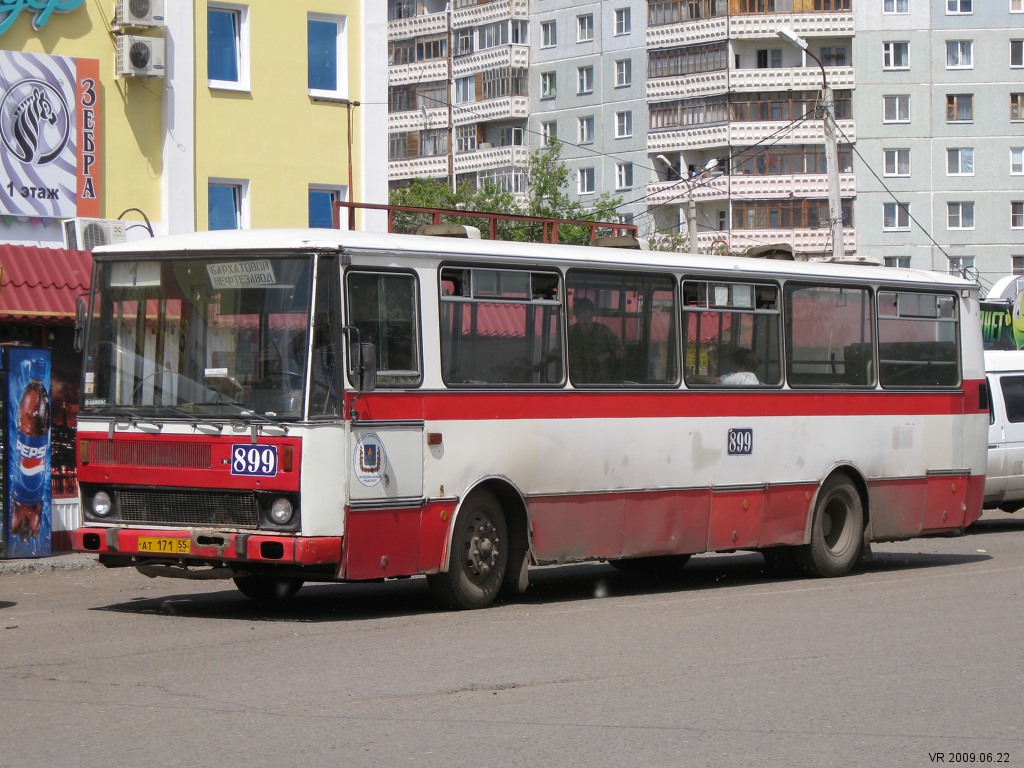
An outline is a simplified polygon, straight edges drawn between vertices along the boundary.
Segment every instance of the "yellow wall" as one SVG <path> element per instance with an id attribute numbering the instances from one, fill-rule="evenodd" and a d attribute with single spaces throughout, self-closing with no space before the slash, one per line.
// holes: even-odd
<path id="1" fill-rule="evenodd" d="M 128 208 L 140 208 L 151 218 L 159 218 L 161 209 L 162 139 L 162 94 L 164 83 L 162 79 L 116 79 L 115 74 L 115 42 L 108 25 L 113 15 L 113 1 L 88 0 L 78 9 L 64 14 L 54 13 L 38 33 L 32 26 L 32 13 L 23 11 L 8 31 L 0 36 L 0 49 L 32 53 L 98 59 L 101 84 L 101 122 L 100 215 L 105 218 L 116 218 Z M 137 223 L 140 218 L 129 215 L 124 218 Z"/>
<path id="2" fill-rule="evenodd" d="M 250 89 L 244 93 L 207 87 L 207 27 L 206 2 L 196 2 L 195 18 L 196 106 L 195 111 L 196 229 L 207 230 L 208 206 L 207 186 L 210 178 L 248 179 L 252 227 L 306 226 L 308 222 L 308 188 L 310 184 L 348 187 L 347 107 L 341 104 L 313 102 L 307 92 L 307 13 L 347 16 L 348 99 L 360 100 L 361 22 L 358 3 L 335 0 L 249 0 Z M 357 115 L 353 115 L 354 147 L 360 144 Z M 360 178 L 359 151 L 354 151 L 354 176 Z"/>

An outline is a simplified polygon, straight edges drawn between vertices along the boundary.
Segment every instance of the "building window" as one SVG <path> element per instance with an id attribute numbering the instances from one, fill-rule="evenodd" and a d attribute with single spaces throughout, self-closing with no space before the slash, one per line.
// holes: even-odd
<path id="1" fill-rule="evenodd" d="M 1024 67 L 1024 40 L 1010 40 L 1010 66 L 1014 68 L 1020 68 Z"/>
<path id="2" fill-rule="evenodd" d="M 592 14 L 586 14 L 577 16 L 577 42 L 585 42 L 593 40 L 594 32 L 594 23 Z"/>
<path id="3" fill-rule="evenodd" d="M 974 155 L 973 148 L 951 148 L 947 150 L 947 175 L 974 175 Z"/>
<path id="4" fill-rule="evenodd" d="M 909 42 L 887 42 L 883 44 L 883 69 L 889 70 L 898 69 L 909 69 Z"/>
<path id="5" fill-rule="evenodd" d="M 541 72 L 541 99 L 547 99 L 554 98 L 556 94 L 556 72 Z"/>
<path id="6" fill-rule="evenodd" d="M 1024 174 L 1024 147 L 1010 148 L 1011 160 L 1011 164 L 1010 171 L 1011 175 L 1020 175 Z"/>
<path id="7" fill-rule="evenodd" d="M 477 50 L 485 50 L 509 44 L 509 23 L 505 20 L 484 25 L 478 28 L 477 33 Z"/>
<path id="8" fill-rule="evenodd" d="M 416 0 L 389 0 L 388 13 L 388 20 L 397 20 L 411 18 L 416 15 Z"/>
<path id="9" fill-rule="evenodd" d="M 1011 256 L 1012 270 L 1012 274 L 1016 276 L 1024 275 L 1024 255 L 1020 255 L 1018 256 Z"/>
<path id="10" fill-rule="evenodd" d="M 208 63 L 208 83 L 210 87 L 238 90 L 247 90 L 249 83 L 248 20 L 248 8 L 244 6 L 215 6 L 211 5 L 207 11 Z"/>
<path id="11" fill-rule="evenodd" d="M 455 127 L 455 150 L 460 153 L 475 151 L 478 146 L 478 131 L 476 123 Z"/>
<path id="12" fill-rule="evenodd" d="M 946 111 L 946 120 L 948 123 L 959 122 L 971 122 L 973 119 L 973 94 L 947 94 Z"/>
<path id="13" fill-rule="evenodd" d="M 883 229 L 887 231 L 910 230 L 909 204 L 894 202 L 888 202 L 883 204 Z"/>
<path id="14" fill-rule="evenodd" d="M 909 0 L 884 0 L 883 5 L 883 14 L 905 14 L 909 13 Z"/>
<path id="15" fill-rule="evenodd" d="M 898 268 L 902 268 L 906 269 L 910 267 L 910 256 L 887 256 L 883 258 L 885 267 Z"/>
<path id="16" fill-rule="evenodd" d="M 846 66 L 848 62 L 847 55 L 847 50 L 845 46 L 822 46 L 820 58 L 825 66 Z"/>
<path id="17" fill-rule="evenodd" d="M 475 101 L 475 77 L 471 76 L 456 79 L 455 83 L 456 89 L 456 104 L 471 102 Z"/>
<path id="18" fill-rule="evenodd" d="M 1024 120 L 1024 93 L 1010 93 L 1010 121 L 1019 121 Z"/>
<path id="19" fill-rule="evenodd" d="M 1011 201 L 1011 229 L 1024 229 L 1024 201 Z"/>
<path id="20" fill-rule="evenodd" d="M 966 40 L 952 40 L 946 42 L 946 69 L 968 69 L 973 68 L 973 45 L 972 41 Z"/>
<path id="21" fill-rule="evenodd" d="M 1024 13 L 1024 0 L 1010 0 L 1010 13 Z"/>
<path id="22" fill-rule="evenodd" d="M 631 59 L 615 60 L 615 87 L 625 87 L 631 85 Z"/>
<path id="23" fill-rule="evenodd" d="M 347 74 L 346 70 L 347 56 L 345 41 L 346 17 L 333 17 L 310 14 L 307 23 L 308 67 L 308 88 L 312 96 L 343 98 L 347 95 Z"/>
<path id="24" fill-rule="evenodd" d="M 595 190 L 595 169 L 592 167 L 578 169 L 578 194 L 584 194 L 593 193 Z"/>
<path id="25" fill-rule="evenodd" d="M 621 111 L 615 113 L 615 139 L 632 137 L 632 111 Z"/>
<path id="26" fill-rule="evenodd" d="M 541 122 L 541 132 L 544 139 L 544 144 L 547 145 L 552 143 L 557 140 L 558 133 L 557 130 L 557 121 Z"/>
<path id="27" fill-rule="evenodd" d="M 556 46 L 557 42 L 557 24 L 555 20 L 541 22 L 542 41 L 541 48 L 548 48 Z"/>
<path id="28" fill-rule="evenodd" d="M 630 8 L 621 8 L 614 11 L 614 36 L 628 35 L 631 31 L 631 12 Z"/>
<path id="29" fill-rule="evenodd" d="M 910 113 L 909 109 L 910 99 L 910 95 L 892 95 L 883 97 L 883 123 L 906 122 L 910 122 Z"/>
<path id="30" fill-rule="evenodd" d="M 975 261 L 975 257 L 971 256 L 963 257 L 951 257 L 949 260 L 949 274 L 966 278 L 976 275 Z"/>
<path id="31" fill-rule="evenodd" d="M 474 40 L 473 30 L 469 29 L 459 29 L 454 32 L 454 54 L 457 56 L 464 56 L 474 53 L 473 39 Z"/>
<path id="32" fill-rule="evenodd" d="M 578 67 L 578 95 L 589 94 L 593 92 L 594 86 L 594 79 L 593 77 L 594 71 L 592 66 Z"/>
<path id="33" fill-rule="evenodd" d="M 336 188 L 310 186 L 308 193 L 308 225 L 312 228 L 334 228 L 333 218 L 334 203 L 345 199 L 345 192 Z M 341 217 L 344 221 L 344 212 Z"/>
<path id="34" fill-rule="evenodd" d="M 969 14 L 973 13 L 973 0 L 946 0 L 947 8 L 947 15 L 958 14 Z"/>
<path id="35" fill-rule="evenodd" d="M 947 205 L 947 226 L 949 230 L 960 229 L 974 229 L 974 202 L 949 202 Z"/>
<path id="36" fill-rule="evenodd" d="M 210 179 L 208 186 L 208 230 L 221 230 L 240 229 L 247 225 L 246 205 L 246 196 L 247 182 L 235 180 L 218 180 Z"/>
<path id="37" fill-rule="evenodd" d="M 782 49 L 761 49 L 756 51 L 756 65 L 758 69 L 775 68 L 782 68 Z"/>
<path id="38" fill-rule="evenodd" d="M 584 144 L 593 142 L 594 138 L 595 118 L 592 116 L 578 118 L 578 143 Z"/>
<path id="39" fill-rule="evenodd" d="M 525 130 L 521 127 L 502 127 L 499 131 L 499 146 L 525 146 Z"/>
<path id="40" fill-rule="evenodd" d="M 906 148 L 888 149 L 884 150 L 884 176 L 910 176 L 910 149 Z"/>
<path id="41" fill-rule="evenodd" d="M 616 190 L 624 190 L 632 188 L 633 184 L 633 163 L 616 163 Z"/>

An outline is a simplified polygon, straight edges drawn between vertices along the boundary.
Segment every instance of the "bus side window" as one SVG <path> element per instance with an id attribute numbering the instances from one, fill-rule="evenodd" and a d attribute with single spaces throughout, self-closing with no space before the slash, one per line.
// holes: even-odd
<path id="1" fill-rule="evenodd" d="M 420 353 L 418 290 L 415 276 L 406 273 L 368 272 L 349 271 L 346 280 L 346 324 L 355 331 L 349 338 L 349 343 L 369 343 L 375 345 L 377 353 L 377 386 L 414 386 L 420 383 L 422 376 Z M 350 383 L 354 373 L 349 370 Z"/>

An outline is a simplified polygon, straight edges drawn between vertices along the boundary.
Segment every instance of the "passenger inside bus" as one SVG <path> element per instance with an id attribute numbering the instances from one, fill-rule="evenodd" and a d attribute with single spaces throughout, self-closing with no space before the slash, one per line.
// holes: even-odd
<path id="1" fill-rule="evenodd" d="M 726 372 L 719 377 L 719 383 L 728 386 L 755 386 L 761 384 L 755 372 L 759 365 L 759 361 L 751 349 L 738 347 L 731 352 L 725 367 Z"/>
<path id="2" fill-rule="evenodd" d="M 619 381 L 621 377 L 622 346 L 619 337 L 606 325 L 594 321 L 595 307 L 593 301 L 587 298 L 579 298 L 574 301 L 573 313 L 577 321 L 568 328 L 569 367 L 572 380 L 576 383 L 605 383 Z"/>

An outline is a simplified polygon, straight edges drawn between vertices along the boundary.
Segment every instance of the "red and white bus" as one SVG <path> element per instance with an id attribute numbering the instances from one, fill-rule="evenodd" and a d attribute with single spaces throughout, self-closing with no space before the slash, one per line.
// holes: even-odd
<path id="1" fill-rule="evenodd" d="M 306 581 L 362 581 L 424 575 L 441 604 L 461 608 L 485 607 L 501 591 L 526 589 L 529 566 L 600 559 L 622 568 L 678 569 L 694 553 L 753 549 L 813 576 L 839 576 L 850 571 L 870 543 L 961 530 L 977 519 L 982 508 L 988 417 L 977 286 L 956 278 L 921 271 L 598 248 L 319 230 L 213 232 L 140 241 L 97 250 L 87 326 L 82 404 L 77 436 L 82 517 L 74 545 L 109 566 L 133 566 L 148 574 L 192 578 L 228 577 L 255 599 L 287 597 Z"/>

